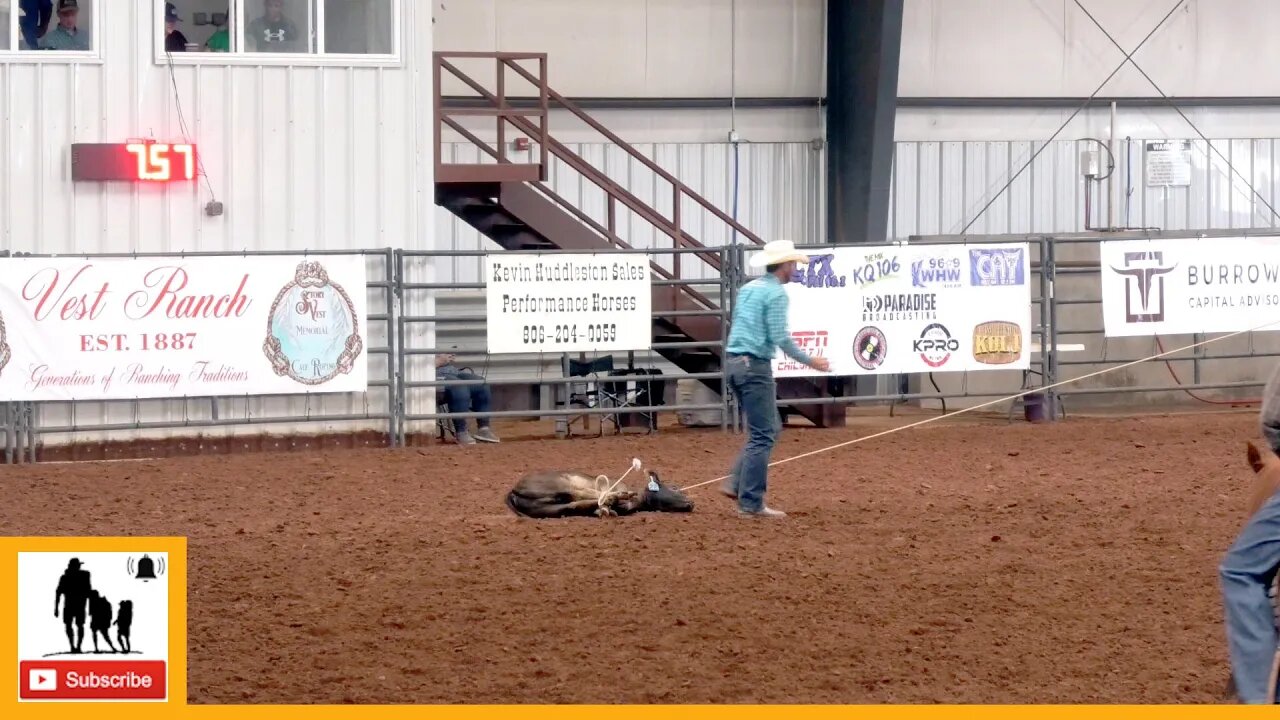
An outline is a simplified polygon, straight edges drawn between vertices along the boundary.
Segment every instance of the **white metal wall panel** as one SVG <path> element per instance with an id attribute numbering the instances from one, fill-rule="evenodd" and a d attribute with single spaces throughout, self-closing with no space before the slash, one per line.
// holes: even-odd
<path id="1" fill-rule="evenodd" d="M 398 67 L 301 66 L 217 64 L 167 66 L 155 63 L 152 38 L 155 3 L 148 0 L 100 2 L 102 62 L 56 63 L 12 57 L 0 60 L 0 233 L 0 248 L 18 252 L 60 253 L 342 249 L 397 247 L 431 249 L 434 228 L 421 206 L 431 195 L 433 150 L 423 129 L 431 127 L 431 11 L 428 3 L 404 2 L 401 24 L 403 63 Z M 132 137 L 182 138 L 181 118 L 200 152 L 208 182 L 160 186 L 70 182 L 69 153 L 73 142 L 120 142 Z M 192 420 L 210 416 L 209 403 L 174 401 L 83 404 L 74 409 L 76 421 L 114 423 Z M 264 399 L 224 405 L 220 413 L 254 417 L 365 412 L 366 403 L 386 403 L 377 388 L 369 396 L 321 396 L 311 399 Z M 45 407 L 40 423 L 60 427 L 72 421 L 66 405 Z M 211 218 L 203 213 L 209 187 L 225 205 L 225 215 Z M 370 356 L 370 377 L 386 376 L 385 356 Z M 388 344 L 380 323 L 374 323 L 368 343 L 373 346 Z M 295 427 L 272 426 L 269 430 L 311 432 L 330 429 L 302 423 Z M 384 307 L 380 290 L 368 293 L 374 313 Z M 370 259 L 370 279 L 382 280 L 382 263 Z M 113 440 L 173 433 L 111 433 Z M 215 429 L 211 433 L 262 432 L 250 427 Z M 381 430 L 381 420 L 366 425 Z"/>
<path id="2" fill-rule="evenodd" d="M 1124 50 L 1117 48 L 1071 0 L 905 0 L 898 95 L 946 97 L 1089 96 L 1174 6 L 1174 0 L 1100 0 L 1082 3 Z M 1280 77 L 1257 69 L 1274 67 L 1280 60 L 1280 48 L 1271 39 L 1272 30 L 1280 21 L 1280 5 L 1271 0 L 1187 0 L 1133 57 L 1155 79 L 1169 96 L 1280 96 Z M 1160 96 L 1132 65 L 1125 66 L 1107 85 L 1103 96 Z"/>

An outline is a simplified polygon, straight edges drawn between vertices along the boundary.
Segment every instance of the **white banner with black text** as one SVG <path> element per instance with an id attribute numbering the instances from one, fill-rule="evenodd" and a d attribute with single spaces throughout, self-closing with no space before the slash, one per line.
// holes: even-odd
<path id="1" fill-rule="evenodd" d="M 1280 308 L 1280 237 L 1216 237 L 1202 238 L 1115 240 L 1101 242 L 1100 257 L 1104 328 L 1107 337 L 1123 337 L 1180 334 L 1236 332 L 1256 328 L 1276 319 Z M 1280 324 L 1261 329 L 1278 330 Z"/>
<path id="2" fill-rule="evenodd" d="M 1017 369 L 1028 369 L 1030 361 L 1031 316 L 1030 261 L 1028 244 L 1021 244 L 834 247 L 825 253 L 811 254 L 809 266 L 801 267 L 785 287 L 789 298 L 789 329 L 798 346 L 811 355 L 826 357 L 832 365 L 829 373 L 820 373 L 778 353 L 773 362 L 775 376 L 852 375 Z"/>
<path id="3" fill-rule="evenodd" d="M 652 346 L 652 302 L 649 257 L 643 254 L 520 254 L 503 252 L 486 255 L 487 351 L 494 354 L 548 352 L 596 352 L 646 350 Z"/>
<path id="4" fill-rule="evenodd" d="M 0 401 L 60 401 L 352 392 L 367 391 L 366 264 L 363 256 L 234 256 L 98 258 L 90 257 L 17 257 L 0 259 Z"/>

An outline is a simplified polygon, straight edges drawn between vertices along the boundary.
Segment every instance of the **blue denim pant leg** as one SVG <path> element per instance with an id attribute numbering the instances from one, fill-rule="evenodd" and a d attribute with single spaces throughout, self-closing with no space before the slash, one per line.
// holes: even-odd
<path id="1" fill-rule="evenodd" d="M 776 405 L 776 385 L 769 362 L 752 358 L 734 357 L 729 359 L 728 382 L 738 401 L 746 421 L 749 436 L 733 470 L 733 481 L 737 491 L 739 508 L 748 512 L 759 512 L 764 506 L 764 497 L 767 487 L 767 469 L 770 456 L 780 428 L 780 420 Z"/>
<path id="2" fill-rule="evenodd" d="M 455 413 L 469 412 L 482 413 L 488 413 L 491 408 L 491 394 L 487 384 L 467 385 L 446 386 L 446 400 L 450 412 Z M 451 379 L 470 380 L 482 379 L 480 375 L 467 371 L 462 371 L 449 374 Z M 453 421 L 456 432 L 465 432 L 467 428 L 467 419 L 456 417 Z M 491 419 L 480 415 L 477 419 L 477 427 L 488 427 Z"/>
<path id="3" fill-rule="evenodd" d="M 1220 572 L 1229 654 L 1239 700 L 1246 704 L 1264 704 L 1270 702 L 1275 688 L 1270 687 L 1272 668 L 1279 641 L 1273 608 L 1268 597 L 1268 585 L 1280 563 L 1280 493 L 1275 493 L 1250 519 L 1224 557 L 1220 565 Z"/>

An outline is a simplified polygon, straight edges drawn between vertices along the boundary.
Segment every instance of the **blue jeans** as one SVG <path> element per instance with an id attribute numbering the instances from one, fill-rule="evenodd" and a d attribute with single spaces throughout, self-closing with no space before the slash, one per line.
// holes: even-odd
<path id="1" fill-rule="evenodd" d="M 731 481 L 737 493 L 739 509 L 748 512 L 759 512 L 764 506 L 764 497 L 767 486 L 767 473 L 770 455 L 781 427 L 781 420 L 776 404 L 776 386 L 769 361 L 745 355 L 727 354 L 727 379 L 729 387 L 735 395 L 744 416 L 749 435 L 732 471 Z"/>
<path id="2" fill-rule="evenodd" d="M 1275 493 L 1250 519 L 1223 558 L 1220 569 L 1229 655 L 1237 693 L 1241 702 L 1247 704 L 1263 704 L 1272 702 L 1271 674 L 1278 643 L 1275 615 L 1268 596 L 1268 589 L 1280 564 L 1280 493 Z"/>
<path id="3" fill-rule="evenodd" d="M 469 412 L 486 413 L 491 410 L 491 396 L 489 388 L 485 383 L 476 385 L 465 385 L 445 386 L 445 398 L 448 409 L 453 413 Z M 456 379 L 467 380 L 482 379 L 480 375 L 467 371 L 461 371 L 445 366 L 436 370 L 439 379 Z M 463 418 L 454 418 L 453 422 L 456 433 L 467 432 L 467 420 Z M 490 422 L 488 417 L 478 417 L 477 422 L 478 427 L 488 427 Z"/>

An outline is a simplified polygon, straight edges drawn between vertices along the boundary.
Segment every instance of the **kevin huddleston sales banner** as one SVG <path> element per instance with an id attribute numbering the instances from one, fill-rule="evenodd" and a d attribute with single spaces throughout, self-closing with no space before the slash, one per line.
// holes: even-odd
<path id="1" fill-rule="evenodd" d="M 362 392 L 367 389 L 366 304 L 365 260 L 360 256 L 297 256 L 225 256 L 113 258 L 39 257 L 0 259 L 0 401 L 48 401 L 289 394 L 317 392 Z"/>
<path id="2" fill-rule="evenodd" d="M 786 288 L 789 296 L 789 328 L 796 343 L 809 354 L 828 358 L 834 375 L 1025 369 L 1029 367 L 1031 327 L 1030 259 L 1027 243 L 978 245 L 846 246 L 811 255 L 810 265 L 800 268 Z M 774 359 L 774 373 L 780 377 L 822 374 L 779 354 Z"/>
<path id="3" fill-rule="evenodd" d="M 652 344 L 652 294 L 648 256 L 643 254 L 519 254 L 502 252 L 486 255 L 487 344 L 490 353 L 573 352 L 594 352 L 648 350 Z"/>

